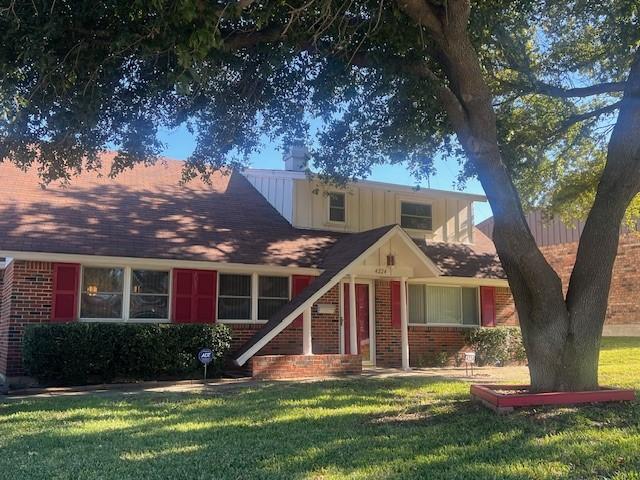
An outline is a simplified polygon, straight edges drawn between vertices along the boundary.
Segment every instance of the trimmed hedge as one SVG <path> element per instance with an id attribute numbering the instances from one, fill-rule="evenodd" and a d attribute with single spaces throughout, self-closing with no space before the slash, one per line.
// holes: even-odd
<path id="1" fill-rule="evenodd" d="M 476 363 L 480 366 L 488 365 L 493 366 L 497 365 L 502 366 L 509 364 L 522 363 L 526 361 L 526 355 L 523 344 L 520 329 L 517 327 L 491 327 L 489 328 L 481 328 L 469 330 L 466 334 L 466 338 L 467 344 L 471 346 L 476 353 Z"/>
<path id="2" fill-rule="evenodd" d="M 196 357 L 199 350 L 205 347 L 214 350 L 215 359 L 208 367 L 208 375 L 213 376 L 220 374 L 231 344 L 230 330 L 225 325 L 171 324 L 71 323 L 28 325 L 23 340 L 23 361 L 27 373 L 45 384 L 79 384 L 111 382 L 115 380 L 140 380 L 194 377 L 202 372 L 202 367 Z"/>

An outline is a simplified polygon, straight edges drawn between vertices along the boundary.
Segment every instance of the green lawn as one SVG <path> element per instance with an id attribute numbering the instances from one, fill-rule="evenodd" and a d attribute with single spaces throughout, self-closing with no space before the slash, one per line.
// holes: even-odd
<path id="1" fill-rule="evenodd" d="M 640 404 L 521 411 L 501 418 L 469 402 L 467 383 L 415 378 L 397 379 L 369 379 L 269 385 L 204 397 L 188 394 L 158 394 L 93 396 L 6 402 L 0 405 L 0 479 L 140 479 L 279 478 L 283 479 L 384 478 L 472 479 L 585 478 L 640 479 Z M 618 339 L 607 341 L 602 356 L 602 383 L 640 387 L 640 341 Z"/>

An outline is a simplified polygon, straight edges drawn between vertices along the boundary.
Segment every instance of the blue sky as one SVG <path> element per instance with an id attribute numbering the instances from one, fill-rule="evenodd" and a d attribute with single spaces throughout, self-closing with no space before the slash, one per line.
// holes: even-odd
<path id="1" fill-rule="evenodd" d="M 194 149 L 195 143 L 194 137 L 184 127 L 173 130 L 163 130 L 160 134 L 160 138 L 166 146 L 163 155 L 177 159 L 186 159 Z M 460 167 L 455 160 L 447 160 L 439 157 L 436 161 L 437 174 L 430 179 L 430 187 L 447 190 L 456 190 L 454 184 Z M 368 179 L 370 180 L 414 186 L 416 182 L 402 165 L 386 165 L 374 167 L 372 174 Z M 273 144 L 266 144 L 264 150 L 250 159 L 254 168 L 283 169 L 282 154 Z M 491 216 L 491 210 L 487 202 L 475 204 L 474 216 L 477 223 Z M 468 181 L 464 191 L 470 193 L 485 194 L 478 180 Z M 420 186 L 427 187 L 426 182 L 421 182 Z"/>

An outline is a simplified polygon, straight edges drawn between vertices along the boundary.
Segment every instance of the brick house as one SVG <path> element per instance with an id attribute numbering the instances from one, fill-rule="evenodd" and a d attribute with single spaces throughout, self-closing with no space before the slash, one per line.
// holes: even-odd
<path id="1" fill-rule="evenodd" d="M 73 179 L 67 186 L 54 185 L 41 189 L 35 170 L 24 172 L 6 163 L 0 165 L 0 177 L 6 189 L 0 200 L 0 363 L 0 373 L 13 377 L 22 375 L 21 340 L 25 324 L 55 322 L 218 322 L 230 325 L 233 338 L 233 362 L 250 368 L 260 378 L 359 371 L 361 364 L 407 368 L 441 352 L 454 355 L 464 347 L 464 329 L 499 323 L 506 299 L 499 293 L 508 286 L 491 241 L 473 226 L 473 202 L 486 201 L 483 196 L 363 181 L 340 188 L 327 186 L 305 175 L 305 151 L 294 148 L 285 158 L 285 170 L 250 170 L 214 175 L 209 183 L 197 179 L 180 186 L 182 163 L 169 159 L 150 166 L 137 166 L 114 179 L 88 171 Z M 114 155 L 105 153 L 102 166 L 107 172 Z"/>
<path id="2" fill-rule="evenodd" d="M 614 267 L 608 305 L 603 333 L 606 336 L 640 336 L 640 234 L 622 227 L 617 255 Z M 537 243 L 547 260 L 559 275 L 566 290 L 575 261 L 580 236 L 585 222 L 579 221 L 572 225 L 567 225 L 558 218 L 548 219 L 539 211 L 533 211 L 526 214 L 528 225 Z M 508 289 L 498 288 L 495 294 L 505 297 L 499 301 L 501 306 L 497 313 L 497 323 L 517 325 L 517 315 Z M 493 230 L 493 217 L 476 225 L 478 229 L 490 238 Z"/>

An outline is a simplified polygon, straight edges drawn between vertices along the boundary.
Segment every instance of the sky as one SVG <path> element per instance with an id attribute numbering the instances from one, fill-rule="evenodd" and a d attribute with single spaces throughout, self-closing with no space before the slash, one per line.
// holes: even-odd
<path id="1" fill-rule="evenodd" d="M 459 169 L 457 161 L 438 157 L 435 164 L 438 173 L 430 179 L 430 186 L 426 181 L 417 183 L 405 168 L 401 165 L 393 165 L 375 166 L 368 180 L 405 185 L 427 187 L 438 189 L 460 191 L 455 188 L 455 182 Z M 184 160 L 191 154 L 195 146 L 195 139 L 184 126 L 173 130 L 163 129 L 158 136 L 165 145 L 163 155 L 171 158 Z M 251 166 L 255 168 L 276 169 L 283 169 L 282 153 L 272 144 L 265 144 L 265 148 L 259 153 L 251 156 Z M 477 224 L 492 215 L 491 210 L 487 202 L 476 202 L 474 206 L 474 217 Z M 484 195 L 484 191 L 477 180 L 469 180 L 462 191 L 472 193 Z"/>

